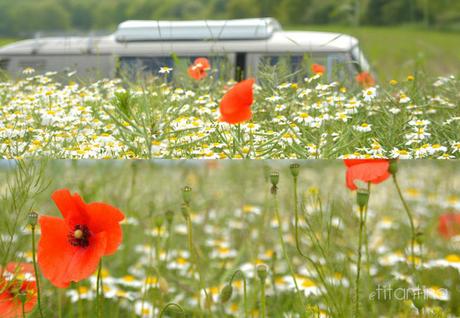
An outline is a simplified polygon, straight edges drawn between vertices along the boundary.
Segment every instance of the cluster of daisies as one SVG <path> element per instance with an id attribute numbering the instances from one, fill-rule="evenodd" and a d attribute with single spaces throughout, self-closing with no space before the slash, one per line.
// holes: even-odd
<path id="1" fill-rule="evenodd" d="M 51 73 L 36 76 L 31 69 L 23 80 L 0 82 L 0 153 L 3 158 L 43 157 L 60 158 L 184 158 L 209 159 L 242 158 L 274 159 L 293 158 L 394 158 L 409 159 L 423 158 L 452 159 L 460 157 L 460 139 L 459 80 L 452 76 L 440 78 L 430 85 L 410 76 L 402 82 L 391 81 L 385 89 L 378 86 L 369 74 L 360 74 L 357 79 L 359 85 L 347 88 L 338 82 L 328 82 L 322 65 L 313 65 L 311 76 L 298 83 L 288 82 L 270 83 L 261 75 L 257 82 L 251 79 L 236 83 L 225 83 L 212 78 L 212 67 L 206 59 L 198 59 L 187 71 L 192 81 L 182 87 L 166 81 L 162 77 L 131 84 L 118 80 L 103 80 L 88 84 L 72 82 L 72 77 L 62 80 L 62 75 Z"/>
<path id="2" fill-rule="evenodd" d="M 345 160 L 345 166 L 338 163 L 318 169 L 291 164 L 288 173 L 264 172 L 263 163 L 254 162 L 251 171 L 241 170 L 229 181 L 229 164 L 191 164 L 198 170 L 191 180 L 199 180 L 202 172 L 213 180 L 205 188 L 211 187 L 214 192 L 204 193 L 185 186 L 182 190 L 183 202 L 164 212 L 161 204 L 149 208 L 149 218 L 132 211 L 128 213 L 105 203 L 87 203 L 77 194 L 72 194 L 67 190 L 58 190 L 50 196 L 58 208 L 39 215 L 35 233 L 28 228 L 16 233 L 13 240 L 30 241 L 31 233 L 37 235 L 37 265 L 42 288 L 42 309 L 45 313 L 57 310 L 56 288 L 60 289 L 60 305 L 67 313 L 98 316 L 94 303 L 115 314 L 147 318 L 167 316 L 165 308 L 195 315 L 206 314 L 221 317 L 270 317 L 278 314 L 299 317 L 299 308 L 307 308 L 308 314 L 321 317 L 331 317 L 351 311 L 356 283 L 362 286 L 359 310 L 376 310 L 382 314 L 410 316 L 422 314 L 429 317 L 438 311 L 459 310 L 458 306 L 451 306 L 453 300 L 460 295 L 455 285 L 460 273 L 460 200 L 458 170 L 453 171 L 447 162 L 426 162 L 415 167 L 410 164 L 385 160 Z M 34 253 L 28 249 L 16 254 L 17 262 L 8 264 L 0 281 L 0 311 L 3 317 L 16 317 L 20 311 L 22 294 L 26 313 L 33 311 L 38 315 L 36 277 L 33 269 Z M 412 212 L 417 236 L 412 238 L 408 220 L 391 179 L 397 175 L 403 195 Z M 365 239 L 359 247 L 363 257 L 358 260 L 356 250 L 360 206 L 365 206 Z M 239 195 L 240 181 L 249 175 L 262 179 Z M 222 183 L 242 199 L 238 202 L 222 200 L 226 190 L 213 186 Z M 178 167 L 171 167 L 170 175 L 184 173 Z M 298 225 L 294 209 L 298 190 Z M 367 194 L 368 203 L 356 198 Z M 52 216 L 58 209 L 63 217 Z M 357 271 L 361 271 L 361 280 L 356 280 Z M 295 189 L 294 178 L 301 185 Z M 158 197 L 168 196 L 160 190 Z"/>

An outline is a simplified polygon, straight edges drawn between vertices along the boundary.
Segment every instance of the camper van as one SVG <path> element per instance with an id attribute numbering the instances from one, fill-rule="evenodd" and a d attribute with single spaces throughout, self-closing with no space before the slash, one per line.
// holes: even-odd
<path id="1" fill-rule="evenodd" d="M 214 69 L 225 64 L 235 79 L 250 76 L 256 77 L 263 65 L 274 66 L 284 61 L 294 72 L 301 67 L 306 59 L 312 63 L 318 63 L 325 66 L 329 77 L 333 75 L 331 71 L 340 67 L 342 74 L 351 78 L 361 71 L 369 71 L 369 66 L 360 48 L 356 38 L 343 34 L 319 32 L 284 31 L 278 21 L 272 18 L 220 20 L 178 21 L 127 21 L 120 24 L 115 33 L 106 36 L 70 37 L 39 37 L 10 44 L 0 48 L 0 69 L 13 76 L 20 74 L 25 68 L 34 68 L 37 73 L 54 72 L 69 72 L 76 71 L 80 78 L 112 78 L 124 75 L 133 76 L 140 74 L 158 76 L 161 68 L 166 67 L 174 69 L 178 63 L 192 63 L 196 57 L 207 57 Z"/>

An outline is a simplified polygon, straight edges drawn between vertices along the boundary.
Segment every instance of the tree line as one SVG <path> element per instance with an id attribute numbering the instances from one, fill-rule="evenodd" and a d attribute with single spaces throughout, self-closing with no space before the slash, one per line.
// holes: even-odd
<path id="1" fill-rule="evenodd" d="M 0 36 L 30 36 L 37 32 L 57 31 L 62 32 L 98 30 L 112 31 L 119 22 L 129 19 L 217 19 L 271 16 L 288 25 L 315 24 L 385 25 L 418 24 L 432 27 L 460 29 L 460 0 L 454 0 L 166 0 L 14 0 L 0 0 Z"/>

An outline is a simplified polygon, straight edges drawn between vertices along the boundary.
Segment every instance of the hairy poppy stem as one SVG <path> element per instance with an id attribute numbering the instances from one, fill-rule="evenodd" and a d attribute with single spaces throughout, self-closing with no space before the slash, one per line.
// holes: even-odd
<path id="1" fill-rule="evenodd" d="M 411 258 L 412 268 L 414 272 L 416 269 L 415 249 L 416 231 L 413 218 L 413 215 L 411 211 L 409 206 L 404 198 L 397 179 L 396 174 L 392 174 L 393 180 L 398 193 L 400 199 L 403 205 L 410 223 L 411 231 Z"/>
<path id="2" fill-rule="evenodd" d="M 361 271 L 362 251 L 363 232 L 365 225 L 364 210 L 364 206 L 360 206 L 360 212 L 359 210 L 360 216 L 359 229 L 358 252 L 357 269 L 357 273 L 355 283 L 355 317 L 359 317 L 360 315 L 359 309 L 360 301 L 360 275 Z"/>
<path id="3" fill-rule="evenodd" d="M 185 316 L 185 312 L 183 308 L 179 305 L 175 303 L 168 303 L 161 311 L 159 317 L 160 318 L 162 318 L 164 314 L 167 310 L 168 309 L 171 307 L 175 307 L 181 311 L 181 314 L 182 312 Z"/>
<path id="4" fill-rule="evenodd" d="M 289 270 L 294 282 L 295 288 L 302 306 L 302 311 L 303 317 L 305 314 L 305 309 L 306 307 L 304 301 L 303 295 L 301 291 L 298 286 L 293 267 L 288 254 L 283 237 L 281 217 L 280 218 L 278 203 L 276 183 L 278 182 L 273 182 L 275 180 L 271 180 L 273 185 L 272 190 L 273 199 L 274 203 L 274 210 L 278 225 L 278 234 L 283 254 L 286 261 L 288 265 Z"/>
<path id="5" fill-rule="evenodd" d="M 230 287 L 231 286 L 233 282 L 233 281 L 237 274 L 240 274 L 243 280 L 243 294 L 244 312 L 244 317 L 247 318 L 249 317 L 249 314 L 247 300 L 247 284 L 246 277 L 244 274 L 244 272 L 238 269 L 233 273 L 229 282 Z"/>
<path id="6" fill-rule="evenodd" d="M 32 256 L 34 271 L 35 278 L 37 290 L 37 300 L 40 317 L 43 318 L 43 314 L 41 305 L 40 286 L 38 271 L 36 259 L 35 235 L 35 224 L 31 224 L 32 238 Z"/>
<path id="7" fill-rule="evenodd" d="M 99 263 L 97 275 L 96 297 L 96 303 L 97 313 L 97 317 L 102 317 L 102 300 L 101 296 L 102 284 L 102 278 L 101 274 L 102 268 L 102 258 L 101 261 Z"/>

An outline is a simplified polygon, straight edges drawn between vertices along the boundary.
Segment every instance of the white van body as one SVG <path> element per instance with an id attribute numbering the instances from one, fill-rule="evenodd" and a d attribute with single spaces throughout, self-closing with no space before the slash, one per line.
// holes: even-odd
<path id="1" fill-rule="evenodd" d="M 143 67 L 149 72 L 155 73 L 160 66 L 173 66 L 172 55 L 180 59 L 193 59 L 197 57 L 224 58 L 235 68 L 235 75 L 240 69 L 242 76 L 256 76 L 263 58 L 275 61 L 280 57 L 290 56 L 294 57 L 311 56 L 313 60 L 319 60 L 328 70 L 338 61 L 347 65 L 350 76 L 362 71 L 369 71 L 369 66 L 360 49 L 356 38 L 338 33 L 291 31 L 283 31 L 279 23 L 270 17 L 260 19 L 177 21 L 128 21 L 121 23 L 113 35 L 94 37 L 50 37 L 25 40 L 10 44 L 0 48 L 0 68 L 13 76 L 19 74 L 26 68 L 33 68 L 39 73 L 51 72 L 76 71 L 80 78 L 113 78 L 120 75 L 120 67 L 134 68 L 136 72 Z"/>

